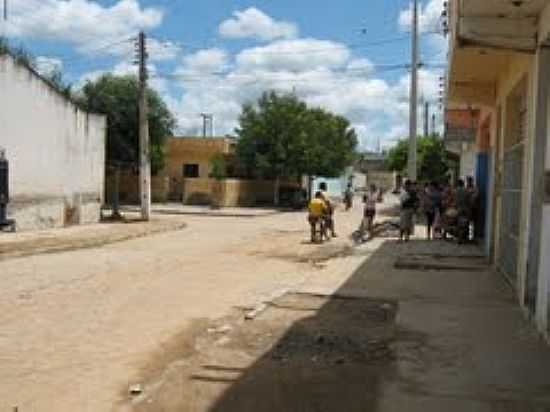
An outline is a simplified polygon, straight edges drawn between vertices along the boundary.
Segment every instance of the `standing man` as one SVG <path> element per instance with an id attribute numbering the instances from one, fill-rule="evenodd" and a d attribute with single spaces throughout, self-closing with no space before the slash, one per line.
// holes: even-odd
<path id="1" fill-rule="evenodd" d="M 407 180 L 404 185 L 404 186 L 400 195 L 400 204 L 401 208 L 400 217 L 400 236 L 399 240 L 401 243 L 404 239 L 407 243 L 409 240 L 412 232 L 413 224 L 413 218 L 415 211 L 416 203 L 415 199 L 412 194 L 412 186 L 411 181 Z"/>
<path id="2" fill-rule="evenodd" d="M 470 203 L 470 224 L 472 236 L 471 235 L 471 240 L 474 240 L 477 236 L 479 229 L 479 191 L 475 184 L 474 179 L 472 176 L 467 177 L 466 191 L 468 195 Z"/>
<path id="3" fill-rule="evenodd" d="M 469 224 L 471 220 L 471 204 L 470 193 L 466 190 L 464 182 L 462 179 L 459 179 L 457 185 L 455 197 L 456 201 L 456 208 L 458 212 L 457 228 L 458 232 L 457 238 L 459 243 L 463 243 L 468 240 L 468 234 Z"/>
<path id="4" fill-rule="evenodd" d="M 365 204 L 364 209 L 364 216 L 362 224 L 362 234 L 367 230 L 369 238 L 373 238 L 373 231 L 374 221 L 376 214 L 376 204 L 378 200 L 378 192 L 376 186 L 373 184 L 371 184 L 369 191 L 365 194 L 363 199 Z"/>
<path id="5" fill-rule="evenodd" d="M 335 232 L 334 215 L 335 208 L 333 203 L 330 199 L 326 182 L 321 182 L 319 185 L 319 191 L 321 192 L 322 196 L 327 208 L 327 212 L 325 216 L 326 223 L 327 229 L 331 231 L 331 236 L 335 238 L 337 236 Z"/>

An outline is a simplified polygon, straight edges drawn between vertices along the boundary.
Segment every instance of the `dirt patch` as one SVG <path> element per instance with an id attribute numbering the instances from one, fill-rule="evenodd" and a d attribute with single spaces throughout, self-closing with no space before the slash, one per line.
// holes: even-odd
<path id="1" fill-rule="evenodd" d="M 271 259 L 283 260 L 289 262 L 300 264 L 307 264 L 319 269 L 323 268 L 325 263 L 331 260 L 338 259 L 342 259 L 354 255 L 356 250 L 349 244 L 340 242 L 328 243 L 321 245 L 314 245 L 308 242 L 296 247 L 291 250 L 287 246 L 286 248 L 270 247 L 264 247 L 258 251 L 258 249 L 249 251 L 247 255 Z"/>
<path id="2" fill-rule="evenodd" d="M 288 294 L 269 302 L 265 310 L 252 320 L 246 321 L 242 315 L 213 322 L 194 338 L 191 350 L 184 357 L 168 365 L 161 377 L 154 382 L 147 383 L 143 395 L 132 400 L 132 410 L 141 412 L 166 411 L 240 411 L 249 410 L 272 411 L 317 409 L 296 409 L 298 405 L 308 405 L 319 401 L 319 396 L 311 396 L 312 391 L 322 393 L 327 402 L 334 402 L 338 395 L 354 388 L 355 396 L 346 396 L 340 409 L 326 409 L 351 411 L 362 410 L 370 402 L 381 376 L 391 371 L 394 360 L 395 320 L 397 304 L 391 301 L 341 296 L 325 296 L 298 294 Z M 372 385 L 363 386 L 370 381 Z"/>

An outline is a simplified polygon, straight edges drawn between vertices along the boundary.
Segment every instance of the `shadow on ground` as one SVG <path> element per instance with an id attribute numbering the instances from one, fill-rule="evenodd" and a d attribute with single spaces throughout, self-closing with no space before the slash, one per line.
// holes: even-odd
<path id="1" fill-rule="evenodd" d="M 546 377 L 550 366 L 550 350 L 538 340 L 524 321 L 512 298 L 512 293 L 497 275 L 489 271 L 474 248 L 460 248 L 453 244 L 418 241 L 400 245 L 386 240 L 334 294 L 289 293 L 273 300 L 249 320 L 238 317 L 214 325 L 195 341 L 193 354 L 172 364 L 135 403 L 135 410 L 141 412 L 166 411 L 252 412 L 317 412 L 424 411 L 527 412 L 550 411 L 550 380 Z M 407 267 L 407 258 L 414 264 L 427 258 L 429 265 Z"/>

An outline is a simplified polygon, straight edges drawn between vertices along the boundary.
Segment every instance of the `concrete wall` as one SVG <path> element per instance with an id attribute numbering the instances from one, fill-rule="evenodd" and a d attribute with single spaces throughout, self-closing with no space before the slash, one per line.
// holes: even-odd
<path id="1" fill-rule="evenodd" d="M 10 186 L 12 202 L 8 213 L 17 220 L 18 230 L 38 229 L 98 221 L 103 197 L 106 129 L 106 117 L 87 113 L 79 109 L 31 70 L 17 63 L 10 56 L 0 56 L 0 146 L 6 149 L 10 167 Z"/>
<path id="2" fill-rule="evenodd" d="M 118 184 L 119 202 L 123 204 L 137 204 L 140 202 L 139 185 L 139 175 L 126 171 L 121 171 L 118 180 Z M 169 189 L 170 188 L 168 176 L 152 176 L 151 181 L 151 194 L 152 202 L 157 202 L 162 203 L 168 201 Z M 115 173 L 109 173 L 106 178 L 105 189 L 105 201 L 107 204 L 111 204 L 113 200 L 113 195 L 117 186 Z"/>
<path id="3" fill-rule="evenodd" d="M 367 173 L 366 178 L 366 185 L 367 189 L 370 184 L 375 184 L 378 188 L 382 188 L 389 191 L 393 190 L 395 185 L 395 177 L 396 173 L 392 172 L 376 172 L 372 171 Z"/>
<path id="4" fill-rule="evenodd" d="M 247 207 L 259 205 L 273 205 L 275 181 L 263 180 L 225 179 L 219 180 L 207 178 L 198 178 L 196 179 L 184 179 L 182 191 L 183 195 L 182 199 L 184 204 L 193 205 L 212 205 L 222 207 L 233 207 L 240 206 Z M 288 182 L 282 182 L 282 185 L 293 185 Z"/>

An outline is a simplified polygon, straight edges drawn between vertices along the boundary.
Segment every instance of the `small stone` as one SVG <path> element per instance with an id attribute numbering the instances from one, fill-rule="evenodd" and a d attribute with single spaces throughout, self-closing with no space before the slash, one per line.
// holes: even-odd
<path id="1" fill-rule="evenodd" d="M 381 305 L 381 308 L 385 311 L 393 311 L 393 307 L 392 305 L 388 303 L 385 303 Z"/>
<path id="2" fill-rule="evenodd" d="M 344 364 L 346 360 L 344 359 L 346 358 L 341 357 L 339 358 L 337 358 L 335 362 L 337 364 Z"/>
<path id="3" fill-rule="evenodd" d="M 130 385 L 129 391 L 130 395 L 135 396 L 141 395 L 143 392 L 143 388 L 140 384 L 136 384 L 131 386 Z"/>
<path id="4" fill-rule="evenodd" d="M 233 330 L 232 326 L 228 325 L 224 325 L 217 329 L 216 333 L 227 333 Z"/>

